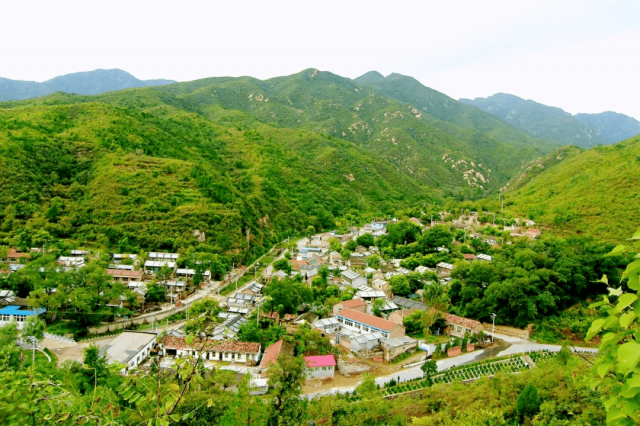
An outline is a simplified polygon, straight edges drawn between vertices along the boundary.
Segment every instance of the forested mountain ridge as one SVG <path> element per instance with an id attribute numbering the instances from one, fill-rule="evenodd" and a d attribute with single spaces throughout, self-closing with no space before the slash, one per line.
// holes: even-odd
<path id="1" fill-rule="evenodd" d="M 121 252 L 145 249 L 172 250 L 198 244 L 206 250 L 236 254 L 239 258 L 307 227 L 329 229 L 336 219 L 350 213 L 392 214 L 397 207 L 413 206 L 452 193 L 481 194 L 496 190 L 528 162 L 546 153 L 554 145 L 525 136 L 520 139 L 496 138 L 478 130 L 445 122 L 416 109 L 412 105 L 381 95 L 372 88 L 327 72 L 307 69 L 299 74 L 262 81 L 251 78 L 214 78 L 160 87 L 133 89 L 94 96 L 55 94 L 39 99 L 0 103 L 0 165 L 5 172 L 0 180 L 1 235 L 6 242 L 26 247 L 60 239 L 100 247 L 118 247 Z M 192 233 L 196 229 L 208 235 L 205 243 L 196 243 Z"/>
<path id="2" fill-rule="evenodd" d="M 486 98 L 460 99 L 461 103 L 475 106 L 534 136 L 557 142 L 563 145 L 571 144 L 584 148 L 590 148 L 599 144 L 606 145 L 616 143 L 640 134 L 640 122 L 623 114 L 608 112 L 597 114 L 580 114 L 572 115 L 558 108 L 541 104 L 531 100 L 526 100 L 510 94 L 499 93 Z"/>
<path id="3" fill-rule="evenodd" d="M 516 186 L 505 194 L 507 204 L 511 210 L 540 222 L 551 224 L 559 231 L 565 230 L 569 233 L 582 233 L 613 242 L 621 242 L 637 229 L 640 213 L 640 136 L 609 146 L 599 146 L 573 155 L 544 170 L 521 187 Z"/>
<path id="4" fill-rule="evenodd" d="M 227 111 L 227 125 L 215 124 L 200 115 L 180 110 L 161 102 L 148 110 L 121 107 L 76 96 L 58 94 L 42 100 L 40 105 L 0 108 L 0 188 L 1 236 L 9 243 L 23 247 L 38 246 L 60 239 L 71 239 L 86 246 L 117 247 L 123 251 L 153 248 L 170 250 L 197 244 L 192 232 L 197 229 L 207 234 L 204 250 L 235 253 L 241 257 L 250 249 L 270 244 L 310 225 L 320 228 L 333 226 L 333 219 L 351 210 L 383 211 L 397 203 L 429 198 L 428 190 L 395 169 L 382 159 L 351 143 L 303 130 L 279 129 L 260 123 L 240 112 Z M 132 90 L 127 96 L 140 94 Z"/>
<path id="5" fill-rule="evenodd" d="M 406 101 L 394 99 L 379 93 L 376 88 L 331 73 L 309 69 L 297 74 L 262 81 L 246 77 L 238 79 L 214 78 L 163 87 L 158 90 L 173 94 L 193 108 L 213 119 L 217 119 L 217 107 L 242 110 L 261 120 L 282 127 L 304 128 L 355 142 L 384 157 L 405 172 L 432 186 L 447 189 L 466 186 L 472 189 L 495 189 L 500 182 L 504 183 L 528 161 L 559 146 L 548 142 L 535 139 L 503 123 L 498 124 L 509 131 L 492 133 L 485 128 L 475 128 L 467 122 L 458 125 L 444 121 L 421 110 Z M 487 114 L 473 108 L 474 112 L 492 122 L 500 122 Z"/>
<path id="6" fill-rule="evenodd" d="M 21 100 L 44 96 L 59 91 L 70 93 L 86 95 L 92 95 L 131 88 L 157 86 L 175 83 L 175 81 L 162 79 L 142 81 L 126 72 L 118 69 L 99 69 L 93 71 L 68 74 L 56 77 L 41 83 L 31 81 L 13 80 L 0 77 L 0 101 Z"/>

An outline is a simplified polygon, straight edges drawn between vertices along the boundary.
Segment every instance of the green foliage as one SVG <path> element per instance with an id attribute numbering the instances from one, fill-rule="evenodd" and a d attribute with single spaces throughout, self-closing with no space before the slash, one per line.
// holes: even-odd
<path id="1" fill-rule="evenodd" d="M 299 307 L 304 303 L 311 303 L 313 300 L 313 292 L 308 286 L 298 281 L 290 279 L 286 279 L 281 281 L 273 280 L 269 285 L 265 287 L 263 291 L 265 295 L 269 296 L 263 307 L 264 311 L 276 311 L 283 315 L 286 313 L 296 313 Z"/>
<path id="2" fill-rule="evenodd" d="M 531 418 L 539 412 L 540 408 L 541 402 L 537 389 L 533 383 L 528 383 L 522 391 L 518 396 L 516 404 L 516 409 L 519 415 L 523 417 Z"/>
<path id="3" fill-rule="evenodd" d="M 617 288 L 608 285 L 617 281 L 605 275 L 600 281 L 609 287 L 609 296 L 603 296 L 603 300 L 593 303 L 590 307 L 600 309 L 605 315 L 593 322 L 587 333 L 586 341 L 597 335 L 601 335 L 599 355 L 593 366 L 593 379 L 591 384 L 594 388 L 603 390 L 607 412 L 607 424 L 612 425 L 637 424 L 640 420 L 640 412 L 637 402 L 640 379 L 638 368 L 640 364 L 640 346 L 637 342 L 640 330 L 640 324 L 637 320 L 640 309 L 637 293 L 640 289 L 640 259 L 636 255 L 626 267 L 620 280 L 621 285 Z M 640 229 L 631 238 L 632 246 L 622 245 L 616 246 L 609 255 L 616 257 L 622 256 L 626 253 L 640 251 Z"/>
<path id="4" fill-rule="evenodd" d="M 273 266 L 274 270 L 281 270 L 287 273 L 288 274 L 290 274 L 292 269 L 290 264 L 288 260 L 285 258 L 277 261 L 273 263 Z"/>
<path id="5" fill-rule="evenodd" d="M 640 205 L 637 201 L 640 196 L 640 190 L 637 184 L 639 170 L 635 157 L 640 154 L 640 138 L 637 137 L 611 146 L 594 148 L 564 159 L 558 164 L 547 169 L 522 187 L 506 194 L 506 207 L 511 211 L 526 215 L 536 221 L 554 225 L 556 232 L 568 234 L 583 234 L 618 243 L 637 228 L 637 218 L 640 213 Z"/>

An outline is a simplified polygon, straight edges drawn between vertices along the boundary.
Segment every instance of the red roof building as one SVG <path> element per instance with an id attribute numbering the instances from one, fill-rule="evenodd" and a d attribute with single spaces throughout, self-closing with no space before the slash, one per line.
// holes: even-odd
<path id="1" fill-rule="evenodd" d="M 464 261 L 465 260 L 469 260 L 469 261 L 477 259 L 475 258 L 477 257 L 473 254 L 463 254 Z"/>
<path id="2" fill-rule="evenodd" d="M 335 316 L 341 324 L 350 330 L 362 333 L 367 333 L 377 331 L 381 333 L 387 338 L 401 337 L 405 335 L 405 328 L 403 325 L 397 324 L 391 321 L 361 312 L 350 309 L 343 309 Z"/>
<path id="3" fill-rule="evenodd" d="M 448 325 L 449 334 L 454 336 L 463 337 L 467 334 L 472 335 L 484 330 L 483 325 L 478 321 L 462 317 L 457 316 L 452 314 L 445 314 L 445 319 Z"/>
<path id="4" fill-rule="evenodd" d="M 142 271 L 129 270 L 113 269 L 108 269 L 107 274 L 113 277 L 114 280 L 122 282 L 139 281 L 142 277 Z"/>
<path id="5" fill-rule="evenodd" d="M 281 339 L 268 347 L 262 357 L 260 365 L 260 370 L 265 370 L 271 365 L 275 363 L 281 354 L 288 355 L 293 355 L 293 348 L 290 343 Z"/>
<path id="6" fill-rule="evenodd" d="M 353 299 L 349 300 L 341 301 L 333 306 L 333 314 L 335 315 L 343 309 L 350 309 L 362 312 L 365 312 L 366 308 L 366 302 L 361 299 Z"/>
<path id="7" fill-rule="evenodd" d="M 6 258 L 10 261 L 17 261 L 21 258 L 29 259 L 31 257 L 30 253 L 26 253 L 20 252 L 16 250 L 13 248 L 11 248 L 8 253 Z"/>

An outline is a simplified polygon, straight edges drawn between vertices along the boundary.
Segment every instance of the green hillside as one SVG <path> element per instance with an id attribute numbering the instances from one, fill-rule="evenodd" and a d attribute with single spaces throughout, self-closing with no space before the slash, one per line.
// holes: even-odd
<path id="1" fill-rule="evenodd" d="M 541 173 L 521 188 L 507 192 L 506 198 L 511 210 L 528 216 L 537 221 L 553 225 L 562 232 L 586 234 L 610 241 L 619 242 L 633 234 L 640 224 L 640 136 L 611 146 L 599 146 L 570 157 Z"/>
<path id="2" fill-rule="evenodd" d="M 354 144 L 303 130 L 279 129 L 259 123 L 242 113 L 230 111 L 225 119 L 235 126 L 216 124 L 199 115 L 181 110 L 162 102 L 142 108 L 124 108 L 101 102 L 76 96 L 55 95 L 41 100 L 34 106 L 4 104 L 0 111 L 0 208 L 1 236 L 5 242 L 25 247 L 49 244 L 58 239 L 70 239 L 87 246 L 117 247 L 121 250 L 158 249 L 177 249 L 197 244 L 192 234 L 195 229 L 206 232 L 205 250 L 243 255 L 253 248 L 268 245 L 310 225 L 319 228 L 332 228 L 334 219 L 352 211 L 380 212 L 430 197 L 428 191 L 377 156 Z M 129 91 L 119 95 L 124 103 L 150 92 Z"/>
<path id="3" fill-rule="evenodd" d="M 87 246 L 116 247 L 122 251 L 145 249 L 174 250 L 197 245 L 203 250 L 244 256 L 310 226 L 327 230 L 347 214 L 392 214 L 396 209 L 419 205 L 450 193 L 471 197 L 495 192 L 531 161 L 551 151 L 553 144 L 533 139 L 474 108 L 451 102 L 469 112 L 471 118 L 434 116 L 421 111 L 409 103 L 380 94 L 373 87 L 326 72 L 307 70 L 297 74 L 263 81 L 251 78 L 214 78 L 159 87 L 131 89 L 94 96 L 83 96 L 58 93 L 42 98 L 0 104 L 0 190 L 0 236 L 6 243 L 25 247 L 67 240 Z M 197 242 L 193 231 L 204 231 L 206 242 Z"/>
<path id="4" fill-rule="evenodd" d="M 600 128 L 588 122 L 577 118 L 559 108 L 549 106 L 508 94 L 499 93 L 486 98 L 466 99 L 460 99 L 460 102 L 475 106 L 536 137 L 548 139 L 563 145 L 571 144 L 585 148 L 589 148 L 601 144 L 610 144 Z"/>
<path id="5" fill-rule="evenodd" d="M 418 108 L 405 101 L 392 98 L 378 92 L 376 88 L 330 73 L 310 69 L 294 75 L 261 81 L 253 78 L 213 78 L 163 87 L 156 90 L 174 95 L 185 107 L 201 113 L 215 121 L 223 119 L 228 109 L 241 110 L 262 121 L 281 127 L 302 128 L 354 142 L 370 151 L 382 156 L 403 172 L 431 186 L 452 190 L 466 187 L 474 191 L 496 190 L 529 161 L 547 153 L 558 146 L 548 142 L 537 140 L 475 108 L 464 106 L 449 98 L 452 103 L 476 112 L 479 117 L 475 126 L 451 116 L 451 123 Z M 489 125 L 483 126 L 482 119 L 499 124 L 494 128 Z"/>

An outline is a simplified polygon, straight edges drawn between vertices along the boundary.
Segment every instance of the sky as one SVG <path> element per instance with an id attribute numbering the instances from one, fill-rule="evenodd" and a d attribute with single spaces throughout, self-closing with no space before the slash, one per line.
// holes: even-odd
<path id="1" fill-rule="evenodd" d="M 412 76 L 425 85 L 457 99 L 489 96 L 498 92 L 509 93 L 576 113 L 621 112 L 640 120 L 640 19 L 640 1 L 541 0 L 529 1 L 376 1 L 299 1 L 172 1 L 157 0 L 35 1 L 23 0 L 3 3 L 0 30 L 0 76 L 20 80 L 43 81 L 59 75 L 102 68 L 120 68 L 141 79 L 163 78 L 184 81 L 215 76 L 252 76 L 262 79 L 295 73 L 310 67 L 352 78 L 374 69 L 385 75 L 395 72 Z"/>

